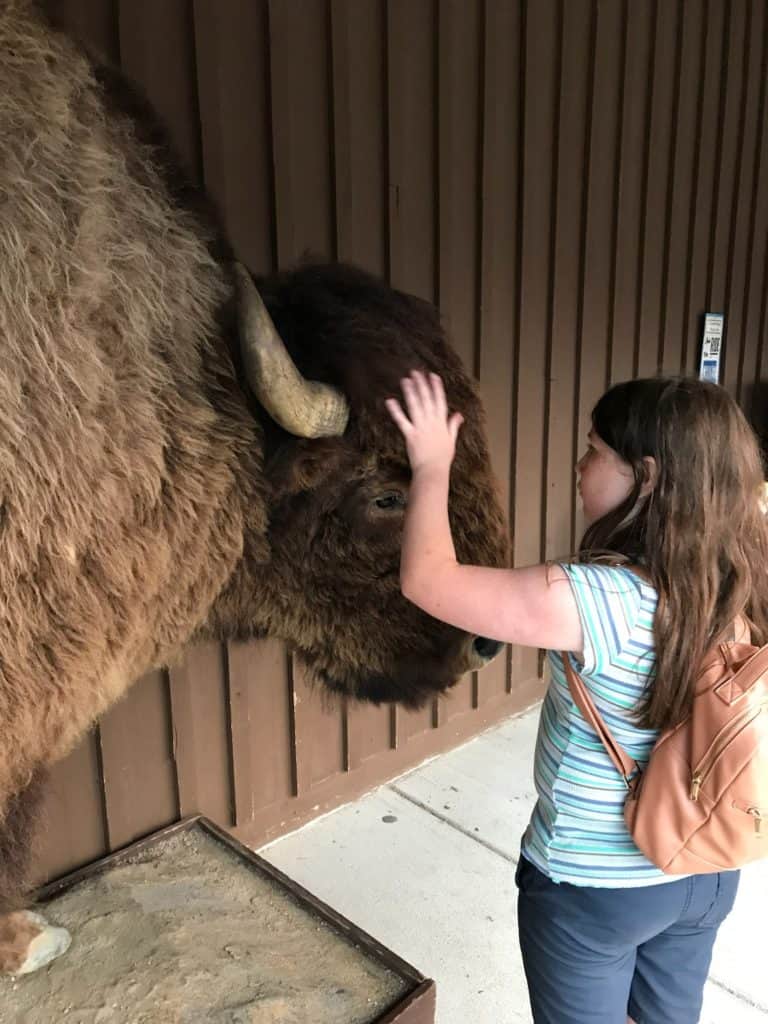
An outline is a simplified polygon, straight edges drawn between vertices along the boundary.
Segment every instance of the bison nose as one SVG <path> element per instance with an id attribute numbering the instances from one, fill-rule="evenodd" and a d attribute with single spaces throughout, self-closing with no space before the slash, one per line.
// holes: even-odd
<path id="1" fill-rule="evenodd" d="M 503 646 L 501 642 L 478 636 L 474 639 L 473 648 L 474 652 L 484 661 L 489 661 L 497 655 Z"/>

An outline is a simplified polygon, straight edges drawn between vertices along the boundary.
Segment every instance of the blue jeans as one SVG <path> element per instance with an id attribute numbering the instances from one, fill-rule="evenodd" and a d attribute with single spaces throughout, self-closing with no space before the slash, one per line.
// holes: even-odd
<path id="1" fill-rule="evenodd" d="M 554 883 L 521 855 L 517 870 L 519 938 L 535 1024 L 625 1024 L 628 1015 L 639 1024 L 697 1024 L 717 930 L 733 906 L 739 882 L 739 871 L 692 876 L 668 883 L 632 888 L 601 888 Z"/>

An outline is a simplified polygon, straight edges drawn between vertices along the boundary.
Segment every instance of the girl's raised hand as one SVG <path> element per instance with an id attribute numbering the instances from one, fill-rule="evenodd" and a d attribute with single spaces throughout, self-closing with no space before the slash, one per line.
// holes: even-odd
<path id="1" fill-rule="evenodd" d="M 407 416 L 397 399 L 387 399 L 385 403 L 388 411 L 404 436 L 409 460 L 413 471 L 429 468 L 438 468 L 448 471 L 453 460 L 458 432 L 463 420 L 462 414 L 454 413 L 449 416 L 443 382 L 437 374 L 431 373 L 427 375 L 420 371 L 413 372 L 401 381 Z"/>

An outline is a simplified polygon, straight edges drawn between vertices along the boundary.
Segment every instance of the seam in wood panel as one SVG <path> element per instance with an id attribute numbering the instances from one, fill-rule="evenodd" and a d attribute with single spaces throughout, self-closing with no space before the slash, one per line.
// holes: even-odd
<path id="1" fill-rule="evenodd" d="M 264 58 L 263 67 L 265 90 L 266 137 L 269 150 L 268 169 L 270 197 L 270 244 L 272 256 L 272 265 L 275 270 L 279 267 L 277 220 L 277 191 L 275 157 L 275 146 L 273 112 L 272 41 L 271 9 L 268 0 L 264 5 Z"/>
<path id="2" fill-rule="evenodd" d="M 721 44 L 720 77 L 720 92 L 718 106 L 717 133 L 714 141 L 717 153 L 713 178 L 707 269 L 706 293 L 706 310 L 711 309 L 714 272 L 715 246 L 718 206 L 717 198 L 719 193 L 723 154 L 722 147 L 728 78 L 728 57 L 731 29 L 731 6 L 725 5 L 725 24 Z"/>
<path id="3" fill-rule="evenodd" d="M 386 0 L 377 0 L 380 18 L 379 31 L 379 37 L 382 41 L 383 52 L 381 66 L 382 78 L 380 100 L 380 139 L 383 164 L 382 181 L 383 195 L 380 210 L 380 221 L 379 226 L 382 243 L 381 260 L 381 275 L 388 275 L 389 261 L 389 240 L 388 203 L 387 199 L 389 183 L 389 148 L 388 113 L 387 99 L 388 95 L 388 49 Z"/>
<path id="4" fill-rule="evenodd" d="M 585 105 L 584 164 L 579 233 L 577 308 L 575 332 L 574 377 L 574 423 L 572 435 L 572 462 L 575 467 L 578 458 L 580 419 L 581 385 L 584 309 L 588 215 L 588 201 L 591 172 L 591 150 L 596 67 L 597 19 L 597 0 L 592 1 L 590 36 L 589 72 Z M 577 542 L 575 537 L 577 492 L 572 488 L 570 535 L 570 550 L 575 551 Z"/>
<path id="5" fill-rule="evenodd" d="M 686 253 L 687 262 L 684 295 L 681 360 L 680 371 L 684 372 L 689 360 L 689 340 L 691 335 L 690 312 L 694 260 L 693 245 L 695 234 L 697 197 L 698 196 L 702 145 L 706 58 L 709 29 L 709 4 L 703 3 L 703 16 L 700 43 L 697 108 L 696 113 L 696 128 L 693 141 L 694 154 L 689 201 L 689 214 Z"/>
<path id="6" fill-rule="evenodd" d="M 341 717 L 341 739 L 342 749 L 341 754 L 342 768 L 343 772 L 349 773 L 352 769 L 350 757 L 350 751 L 349 718 L 350 712 L 348 699 L 345 696 L 342 700 L 342 706 L 340 711 Z"/>
<path id="7" fill-rule="evenodd" d="M 435 101 L 434 118 L 432 124 L 434 133 L 433 144 L 435 156 L 434 170 L 435 174 L 433 190 L 436 198 L 435 273 L 433 300 L 441 310 L 446 300 L 443 278 L 445 265 L 449 266 L 449 284 L 453 283 L 454 271 L 455 233 L 451 200 L 453 193 L 453 169 L 452 160 L 453 126 L 452 122 L 454 106 L 452 84 L 452 78 L 448 73 L 441 75 L 442 65 L 450 67 L 453 54 L 453 27 L 449 0 L 444 0 L 437 5 L 434 38 L 434 54 L 436 62 L 435 78 L 433 84 Z M 449 248 L 448 260 L 444 259 L 444 245 Z M 448 55 L 443 57 L 444 47 Z M 448 159 L 443 160 L 444 152 Z"/>
<path id="8" fill-rule="evenodd" d="M 333 259 L 338 261 L 340 248 L 339 242 L 338 194 L 337 171 L 336 106 L 336 98 L 334 78 L 334 49 L 333 20 L 330 0 L 324 0 L 328 59 L 326 63 L 328 108 L 327 112 L 328 122 L 329 154 L 328 152 L 330 185 L 329 193 L 330 213 L 332 225 L 331 238 L 333 250 Z M 346 721 L 346 710 L 343 717 Z"/>
<path id="9" fill-rule="evenodd" d="M 179 815 L 199 810 L 197 806 L 199 798 L 198 782 L 196 766 L 196 739 L 194 727 L 194 715 L 190 707 L 191 697 L 185 662 L 165 671 L 167 675 L 171 709 L 172 756 L 174 767 Z M 180 740 L 179 728 L 181 719 L 186 719 L 186 727 L 184 739 Z"/>
<path id="10" fill-rule="evenodd" d="M 616 132 L 613 165 L 615 169 L 614 180 L 611 237 L 611 257 L 609 271 L 606 364 L 606 379 L 604 383 L 607 390 L 613 380 L 614 337 L 616 309 L 616 288 L 619 236 L 618 231 L 622 159 L 624 136 L 624 110 L 626 87 L 628 40 L 628 0 L 622 0 L 620 53 L 619 60 L 619 85 L 617 97 Z"/>
<path id="11" fill-rule="evenodd" d="M 763 364 L 763 359 L 765 348 L 768 307 L 768 233 L 767 231 L 764 248 L 761 309 L 759 321 L 759 327 L 758 360 L 757 362 L 758 372 L 756 376 L 759 381 L 760 377 L 760 370 Z"/>
<path id="12" fill-rule="evenodd" d="M 433 204 L 432 229 L 433 264 L 432 298 L 433 302 L 439 302 L 441 261 L 440 254 L 440 171 L 440 119 L 439 115 L 440 99 L 440 43 L 441 21 L 439 14 L 438 0 L 431 0 L 432 22 L 435 29 L 432 50 L 432 90 L 433 100 L 432 121 L 433 173 L 433 194 L 438 200 Z"/>
<path id="13" fill-rule="evenodd" d="M 558 0 L 556 33 L 557 43 L 557 57 L 555 70 L 555 98 L 553 106 L 552 139 L 552 161 L 550 195 L 549 270 L 547 286 L 545 334 L 546 338 L 542 453 L 542 498 L 540 510 L 540 562 L 547 559 L 547 517 L 549 509 L 549 490 L 548 485 L 550 429 L 552 398 L 552 362 L 554 310 L 557 268 L 556 249 L 558 222 L 558 195 L 560 160 L 560 121 L 562 106 L 564 31 L 564 0 Z M 539 660 L 541 672 L 541 651 Z"/>
<path id="14" fill-rule="evenodd" d="M 474 342 L 472 371 L 476 381 L 480 379 L 482 335 L 482 304 L 484 221 L 484 200 L 483 187 L 485 168 L 485 136 L 486 132 L 485 117 L 487 0 L 480 0 L 480 10 L 478 22 L 478 53 L 477 86 L 476 179 L 478 184 L 475 200 L 475 215 L 477 227 L 474 260 L 475 270 L 474 291 L 476 298 L 474 313 Z"/>
<path id="15" fill-rule="evenodd" d="M 672 206 L 674 194 L 678 149 L 677 142 L 678 136 L 677 125 L 679 121 L 682 68 L 683 30 L 683 0 L 678 0 L 676 11 L 676 37 L 673 96 L 671 122 L 669 162 L 667 176 L 667 189 L 665 207 L 665 219 L 660 297 L 660 312 L 657 360 L 657 371 L 662 372 L 665 368 L 665 350 L 667 323 L 667 309 L 669 285 L 670 254 L 672 226 Z"/>
<path id="16" fill-rule="evenodd" d="M 276 0 L 267 0 L 267 34 L 268 102 L 268 122 L 273 183 L 272 202 L 274 224 L 275 268 L 286 262 L 285 251 L 289 251 L 291 263 L 295 258 L 295 214 L 293 171 L 291 163 L 292 151 L 292 135 L 290 121 L 292 117 L 292 95 L 280 97 L 288 102 L 282 113 L 288 142 L 282 155 L 285 164 L 280 180 L 283 199 L 278 203 L 278 144 L 275 136 L 276 128 L 275 106 L 276 100 L 276 78 L 280 75 L 274 56 L 274 37 L 279 30 L 277 26 L 278 18 L 275 13 Z"/>
<path id="17" fill-rule="evenodd" d="M 285 652 L 286 665 L 288 712 L 291 777 L 292 794 L 295 798 L 301 795 L 299 783 L 300 774 L 298 761 L 299 757 L 296 716 L 296 692 L 293 659 L 287 648 Z"/>
<path id="18" fill-rule="evenodd" d="M 94 730 L 95 738 L 95 746 L 98 775 L 98 788 L 100 807 L 102 817 L 103 831 L 106 848 L 111 851 L 113 848 L 108 806 L 106 779 L 105 773 L 103 744 L 100 724 L 97 723 Z"/>
<path id="19" fill-rule="evenodd" d="M 392 180 L 390 132 L 391 134 L 391 97 L 390 88 L 391 82 L 390 67 L 391 51 L 390 42 L 390 31 L 389 4 L 386 0 L 381 8 L 382 20 L 381 28 L 384 51 L 383 62 L 384 77 L 383 88 L 383 103 L 384 107 L 382 119 L 384 136 L 383 155 L 385 170 L 383 177 L 383 188 L 382 207 L 384 219 L 384 268 L 387 282 L 391 284 L 392 272 L 391 215 L 390 217 Z"/>
<path id="20" fill-rule="evenodd" d="M 750 211 L 743 254 L 744 276 L 743 293 L 741 297 L 741 321 L 738 338 L 733 340 L 738 346 L 738 358 L 736 366 L 736 400 L 741 401 L 744 361 L 746 357 L 746 320 L 749 314 L 748 300 L 750 293 L 750 260 L 755 229 L 754 222 L 756 210 L 755 178 L 757 174 L 762 140 L 762 125 L 761 121 L 765 80 L 761 75 L 756 111 L 757 121 L 752 167 L 753 176 L 750 200 Z M 744 152 L 744 137 L 746 133 L 746 100 L 749 94 L 749 85 L 754 24 L 755 6 L 749 4 L 744 31 L 744 53 L 739 120 L 738 172 L 733 193 L 733 217 L 735 221 L 741 195 L 739 185 L 742 164 L 750 159 Z M 729 258 L 729 270 L 726 292 L 726 306 L 730 305 L 732 278 L 730 263 L 734 254 L 731 250 Z M 765 57 L 765 26 L 763 26 L 763 49 L 758 65 L 762 73 Z M 733 238 L 733 250 L 736 245 Z"/>
<path id="21" fill-rule="evenodd" d="M 510 415 L 510 457 L 509 474 L 510 484 L 508 518 L 510 530 L 511 549 L 513 553 L 516 528 L 515 508 L 517 485 L 516 462 L 520 348 L 520 338 L 522 303 L 523 243 L 524 170 L 525 134 L 526 119 L 525 115 L 526 85 L 528 0 L 522 0 L 520 11 L 518 51 L 518 123 L 516 221 L 515 259 L 515 304 L 513 316 L 514 331 Z"/>
<path id="22" fill-rule="evenodd" d="M 735 253 L 736 233 L 740 195 L 740 183 L 743 159 L 744 142 L 746 133 L 746 102 L 748 93 L 749 67 L 751 50 L 749 42 L 752 19 L 752 4 L 747 4 L 742 47 L 742 69 L 740 89 L 736 153 L 731 202 L 731 217 L 730 217 L 723 310 L 727 314 L 725 325 L 725 344 L 721 358 L 728 362 L 728 322 L 731 318 L 731 292 L 733 280 L 733 265 Z M 742 331 L 736 341 L 740 345 L 737 355 L 737 374 L 736 378 L 737 396 L 739 389 L 739 379 L 744 356 Z"/>
<path id="23" fill-rule="evenodd" d="M 197 180 L 202 183 L 203 190 L 207 187 L 205 168 L 205 156 L 203 142 L 204 133 L 200 100 L 200 77 L 198 53 L 198 42 L 196 8 L 196 3 L 192 0 L 187 7 L 187 15 L 189 26 L 188 36 L 190 45 L 190 72 L 192 81 L 194 85 L 194 118 L 197 131 L 197 152 L 198 166 L 194 169 L 197 176 Z"/>
<path id="24" fill-rule="evenodd" d="M 111 57 L 117 66 L 122 66 L 122 61 L 120 31 L 120 10 L 121 0 L 112 0 L 110 7 L 111 14 L 110 19 L 111 53 Z M 124 0 L 124 2 L 131 2 L 131 0 Z"/>
<path id="25" fill-rule="evenodd" d="M 753 270 L 755 266 L 752 256 L 755 245 L 755 232 L 757 215 L 762 151 L 763 146 L 766 111 L 766 86 L 768 78 L 768 25 L 764 24 L 762 33 L 763 45 L 761 68 L 761 81 L 757 114 L 757 134 L 755 147 L 747 249 L 748 272 L 745 276 L 745 292 L 743 302 L 745 313 L 742 323 L 742 348 L 746 351 L 746 336 L 749 305 L 752 287 Z M 755 362 L 753 367 L 752 379 L 755 383 L 759 379 L 760 361 L 760 337 L 757 341 Z M 739 368 L 738 382 L 739 400 L 743 402 L 743 363 Z"/>
<path id="26" fill-rule="evenodd" d="M 228 643 L 222 643 L 222 660 L 225 688 L 225 722 L 227 737 L 227 763 L 231 818 L 233 824 L 238 825 L 238 784 L 236 771 L 232 711 L 232 686 L 230 666 L 230 653 Z"/>
<path id="27" fill-rule="evenodd" d="M 179 773 L 179 764 L 176 756 L 177 750 L 177 738 L 173 713 L 173 701 L 172 697 L 170 673 L 167 667 L 160 670 L 163 683 L 163 692 L 165 697 L 168 726 L 167 740 L 173 766 L 173 781 L 174 797 L 176 805 L 176 818 L 180 817 L 182 813 L 181 788 Z"/>
<path id="28" fill-rule="evenodd" d="M 500 202 L 502 210 L 509 210 L 513 198 L 503 191 L 498 198 L 491 182 L 497 180 L 492 174 L 495 154 L 491 148 L 499 143 L 499 102 L 494 102 L 496 81 L 499 65 L 499 34 L 488 37 L 495 29 L 498 34 L 498 22 L 501 15 L 499 2 L 482 0 L 479 28 L 480 34 L 480 70 L 478 94 L 480 129 L 478 139 L 479 154 L 478 165 L 478 249 L 477 318 L 478 360 L 476 375 L 479 380 L 485 355 L 484 346 L 488 340 L 486 329 L 488 307 L 488 281 L 493 280 L 493 295 L 497 294 L 499 280 L 503 263 L 497 262 L 498 238 L 493 217 L 494 201 Z M 492 322 L 496 335 L 508 340 L 510 345 L 514 344 L 514 311 L 511 324 L 505 319 L 502 327 L 498 315 Z M 508 694 L 512 692 L 511 652 L 508 645 L 504 652 L 504 692 Z M 472 708 L 480 708 L 481 688 L 479 678 L 475 673 L 472 688 Z M 510 461 L 504 469 L 507 487 L 514 487 Z M 510 377 L 507 385 L 514 392 L 513 364 L 515 354 L 510 350 Z M 512 528 L 507 508 L 506 515 L 510 544 Z M 507 431 L 511 430 L 511 418 L 505 424 Z M 510 76 L 509 84 L 513 84 L 514 78 Z M 508 441 L 509 433 L 503 440 Z"/>
<path id="29" fill-rule="evenodd" d="M 646 94 L 646 102 L 644 134 L 643 166 L 641 180 L 637 264 L 637 301 L 635 309 L 633 367 L 633 377 L 638 375 L 641 340 L 640 335 L 642 317 L 647 221 L 648 188 L 650 164 L 650 137 L 655 96 L 655 74 L 658 24 L 658 0 L 654 0 L 652 8 Z"/>

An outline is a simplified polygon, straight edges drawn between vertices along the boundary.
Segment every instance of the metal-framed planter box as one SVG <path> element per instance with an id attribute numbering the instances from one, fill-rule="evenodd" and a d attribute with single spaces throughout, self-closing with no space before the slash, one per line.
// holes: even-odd
<path id="1" fill-rule="evenodd" d="M 81 1024 L 146 1024 L 196 1024 L 209 1021 L 224 1024 L 298 1024 L 305 1020 L 314 1024 L 434 1024 L 436 987 L 409 964 L 204 817 L 197 816 L 172 825 L 43 887 L 37 894 L 38 906 L 52 922 L 72 928 L 74 939 L 70 952 L 44 970 L 0 988 L 0 1001 L 15 1008 L 18 1020 L 36 1020 L 34 1013 L 44 1011 L 45 1019 L 65 1019 Z"/>

